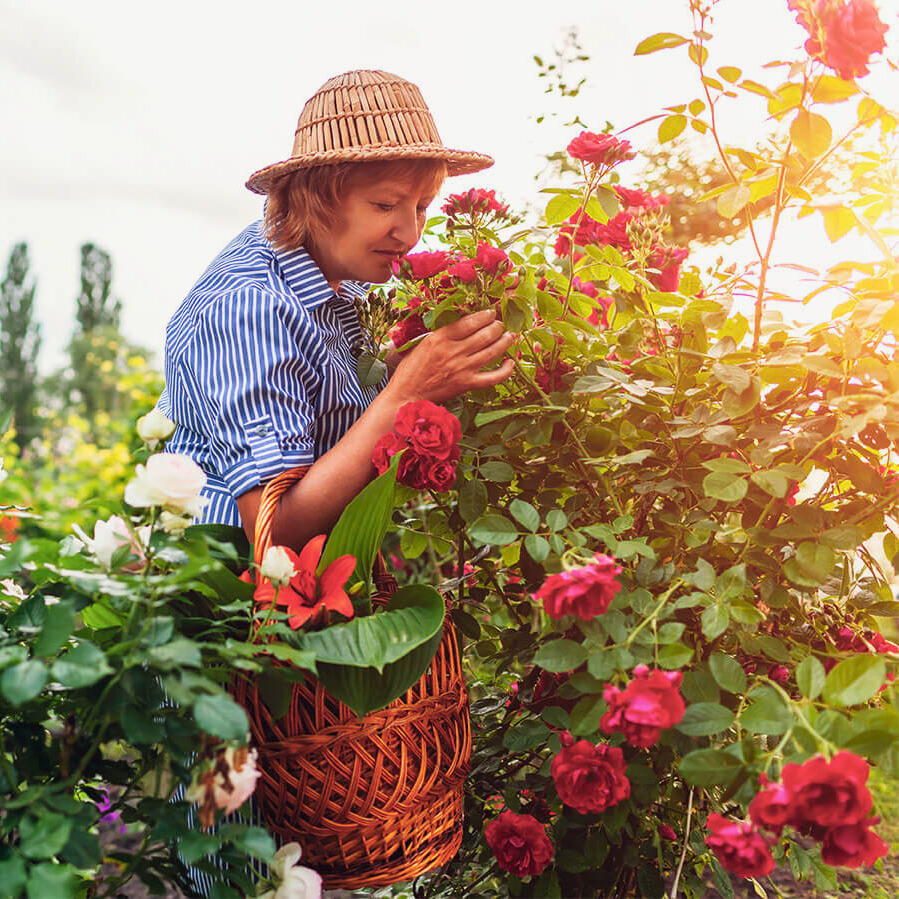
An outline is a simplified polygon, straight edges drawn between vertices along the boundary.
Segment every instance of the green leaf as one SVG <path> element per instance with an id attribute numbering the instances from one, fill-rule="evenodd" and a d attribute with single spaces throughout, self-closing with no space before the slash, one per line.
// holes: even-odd
<path id="1" fill-rule="evenodd" d="M 12 666 L 5 669 L 0 677 L 0 691 L 10 704 L 14 706 L 20 706 L 30 701 L 40 694 L 47 681 L 47 669 L 41 661 L 32 659 Z"/>
<path id="2" fill-rule="evenodd" d="M 249 724 L 246 713 L 242 707 L 226 694 L 205 695 L 198 697 L 193 706 L 194 717 L 198 727 L 205 732 L 224 740 L 246 741 L 249 731 Z"/>
<path id="3" fill-rule="evenodd" d="M 177 842 L 178 853 L 187 864 L 194 864 L 205 856 L 215 854 L 221 849 L 222 838 L 217 834 L 213 834 L 197 831 L 188 831 Z"/>
<path id="4" fill-rule="evenodd" d="M 275 856 L 276 848 L 273 838 L 265 828 L 250 825 L 243 833 L 236 835 L 233 839 L 234 845 L 248 854 L 264 861 L 269 861 Z"/>
<path id="5" fill-rule="evenodd" d="M 40 635 L 33 648 L 33 652 L 36 657 L 47 657 L 56 654 L 61 647 L 68 641 L 74 627 L 75 617 L 74 604 L 70 601 L 65 601 L 49 607 Z"/>
<path id="6" fill-rule="evenodd" d="M 75 899 L 79 891 L 79 878 L 75 870 L 70 865 L 58 865 L 51 862 L 43 862 L 30 869 L 26 890 L 28 899 Z"/>
<path id="7" fill-rule="evenodd" d="M 128 741 L 136 745 L 145 745 L 160 742 L 165 739 L 165 731 L 163 722 L 157 713 L 148 711 L 135 705 L 130 705 L 125 707 L 121 713 L 120 722 Z"/>
<path id="8" fill-rule="evenodd" d="M 3 896 L 18 897 L 25 886 L 27 881 L 27 876 L 24 859 L 18 854 L 13 854 L 0 861 L 0 883 L 3 887 Z"/>
<path id="9" fill-rule="evenodd" d="M 826 676 L 826 672 L 822 663 L 815 656 L 808 656 L 796 667 L 796 678 L 799 689 L 803 696 L 813 700 L 819 695 L 824 687 Z"/>
<path id="10" fill-rule="evenodd" d="M 597 695 L 590 695 L 581 698 L 572 709 L 568 728 L 574 736 L 587 736 L 597 733 L 604 705 L 601 697 Z"/>
<path id="11" fill-rule="evenodd" d="M 543 537 L 538 535 L 530 534 L 524 538 L 524 545 L 527 552 L 535 562 L 540 563 L 546 559 L 550 551 L 550 547 L 548 541 Z"/>
<path id="12" fill-rule="evenodd" d="M 720 733 L 730 727 L 734 720 L 734 713 L 726 707 L 714 702 L 700 702 L 688 706 L 680 722 L 676 725 L 676 729 L 689 736 L 709 736 Z"/>
<path id="13" fill-rule="evenodd" d="M 748 463 L 741 459 L 737 459 L 726 456 L 721 456 L 714 459 L 709 459 L 702 462 L 702 466 L 710 471 L 732 474 L 747 474 L 752 470 Z"/>
<path id="14" fill-rule="evenodd" d="M 169 671 L 177 667 L 187 667 L 200 668 L 202 664 L 202 658 L 199 646 L 188 638 L 178 637 L 164 645 L 150 648 L 146 653 L 147 663 L 164 671 Z"/>
<path id="15" fill-rule="evenodd" d="M 355 556 L 356 566 L 350 581 L 361 581 L 370 589 L 373 563 L 387 530 L 395 505 L 396 473 L 400 458 L 399 454 L 392 458 L 390 467 L 382 474 L 368 484 L 347 506 L 332 530 L 325 545 L 317 571 L 320 576 L 335 559 L 346 554 Z"/>
<path id="16" fill-rule="evenodd" d="M 318 662 L 318 678 L 330 693 L 354 711 L 360 718 L 371 712 L 385 707 L 402 695 L 421 678 L 434 658 L 442 640 L 442 628 L 429 640 L 419 645 L 396 661 L 385 665 L 380 672 L 372 667 L 367 668 L 332 664 L 324 662 Z"/>
<path id="17" fill-rule="evenodd" d="M 388 368 L 384 361 L 378 358 L 368 351 L 363 351 L 357 359 L 356 366 L 357 376 L 361 387 L 365 387 L 372 386 L 380 383 L 388 372 Z"/>
<path id="18" fill-rule="evenodd" d="M 720 216 L 727 219 L 732 219 L 750 202 L 752 195 L 751 189 L 747 186 L 741 183 L 732 185 L 719 196 L 717 202 L 717 210 Z"/>
<path id="19" fill-rule="evenodd" d="M 559 509 L 551 509 L 546 515 L 546 524 L 550 531 L 555 532 L 561 531 L 568 523 L 567 517 L 563 511 Z"/>
<path id="20" fill-rule="evenodd" d="M 775 470 L 760 470 L 752 473 L 749 477 L 754 483 L 771 496 L 777 498 L 785 498 L 790 488 L 790 481 L 782 472 Z"/>
<path id="21" fill-rule="evenodd" d="M 70 817 L 42 810 L 39 817 L 26 816 L 19 824 L 20 850 L 28 858 L 37 860 L 50 858 L 58 854 L 67 842 L 75 820 Z"/>
<path id="22" fill-rule="evenodd" d="M 556 225 L 562 223 L 576 213 L 581 204 L 578 198 L 566 193 L 560 193 L 552 196 L 547 205 L 545 211 L 545 218 L 548 225 Z"/>
<path id="23" fill-rule="evenodd" d="M 799 545 L 794 558 L 802 574 L 817 583 L 823 583 L 831 574 L 836 564 L 836 556 L 833 550 L 823 544 L 807 541 Z"/>
<path id="24" fill-rule="evenodd" d="M 833 135 L 831 126 L 827 119 L 822 116 L 811 113 L 804 108 L 800 108 L 790 128 L 790 134 L 792 142 L 807 159 L 814 159 L 824 154 L 830 146 Z"/>
<path id="25" fill-rule="evenodd" d="M 98 835 L 78 827 L 74 827 L 65 846 L 60 854 L 60 859 L 82 870 L 99 867 L 102 863 L 103 855 L 99 840 Z"/>
<path id="26" fill-rule="evenodd" d="M 730 619 L 729 612 L 726 606 L 719 603 L 710 606 L 703 611 L 701 618 L 701 625 L 704 636 L 709 640 L 713 640 L 725 631 L 729 624 Z"/>
<path id="27" fill-rule="evenodd" d="M 543 644 L 537 651 L 534 657 L 534 663 L 548 671 L 556 673 L 572 671 L 587 660 L 587 652 L 583 645 L 574 641 L 566 639 L 556 639 Z"/>
<path id="28" fill-rule="evenodd" d="M 687 123 L 687 118 L 683 115 L 670 115 L 662 120 L 658 129 L 658 139 L 659 143 L 664 143 L 672 140 L 683 132 Z"/>
<path id="29" fill-rule="evenodd" d="M 702 432 L 702 436 L 705 441 L 715 445 L 730 446 L 736 438 L 737 434 L 736 429 L 729 425 L 716 425 L 706 429 Z"/>
<path id="30" fill-rule="evenodd" d="M 516 527 L 503 516 L 498 514 L 487 514 L 482 516 L 469 526 L 468 532 L 471 538 L 483 544 L 490 544 L 502 546 L 515 542 L 519 537 L 519 533 Z"/>
<path id="31" fill-rule="evenodd" d="M 486 487 L 483 482 L 475 478 L 471 478 L 464 481 L 459 490 L 459 511 L 465 522 L 470 524 L 479 518 L 485 512 L 488 502 L 488 496 Z"/>
<path id="32" fill-rule="evenodd" d="M 754 698 L 749 706 L 742 714 L 740 718 L 741 725 L 751 733 L 776 735 L 784 733 L 794 722 L 793 713 L 778 692 L 769 688 L 760 688 L 752 693 Z"/>
<path id="33" fill-rule="evenodd" d="M 742 766 L 740 760 L 730 754 L 718 749 L 700 749 L 689 753 L 683 758 L 678 767 L 680 773 L 686 782 L 696 787 L 707 787 L 719 785 L 726 785 L 732 781 Z"/>
<path id="34" fill-rule="evenodd" d="M 678 669 L 687 664 L 691 659 L 693 655 L 693 648 L 682 644 L 667 644 L 660 649 L 658 653 L 658 659 L 659 665 L 663 668 L 671 670 Z"/>
<path id="35" fill-rule="evenodd" d="M 733 694 L 740 694 L 745 691 L 747 680 L 744 670 L 738 661 L 733 657 L 720 652 L 713 652 L 709 659 L 710 669 L 715 680 L 721 688 Z"/>
<path id="36" fill-rule="evenodd" d="M 658 51 L 679 46 L 688 42 L 687 39 L 675 33 L 670 33 L 665 32 L 655 34 L 642 40 L 635 49 L 634 55 L 643 55 L 653 53 Z"/>
<path id="37" fill-rule="evenodd" d="M 861 704 L 877 695 L 886 678 L 886 666 L 883 658 L 875 654 L 860 654 L 842 661 L 835 666 L 826 677 L 823 690 L 824 700 L 829 704 L 841 707 Z"/>
<path id="38" fill-rule="evenodd" d="M 726 472 L 717 471 L 706 475 L 702 482 L 704 492 L 707 497 L 730 503 L 738 502 L 744 498 L 748 489 L 748 484 L 745 479 Z"/>
<path id="39" fill-rule="evenodd" d="M 503 737 L 503 746 L 513 752 L 522 752 L 542 745 L 550 735 L 550 730 L 542 721 L 534 719 L 526 719 L 515 723 L 507 730 Z"/>
<path id="40" fill-rule="evenodd" d="M 513 480 L 515 473 L 511 465 L 502 461 L 489 461 L 479 466 L 479 473 L 485 480 L 493 482 L 508 483 Z"/>
<path id="41" fill-rule="evenodd" d="M 405 559 L 414 559 L 419 557 L 427 548 L 427 535 L 406 527 L 401 533 L 400 540 L 400 549 L 402 554 Z"/>
<path id="42" fill-rule="evenodd" d="M 529 503 L 517 498 L 510 503 L 509 510 L 513 518 L 527 530 L 533 533 L 538 529 L 540 522 L 540 516 L 538 511 Z"/>

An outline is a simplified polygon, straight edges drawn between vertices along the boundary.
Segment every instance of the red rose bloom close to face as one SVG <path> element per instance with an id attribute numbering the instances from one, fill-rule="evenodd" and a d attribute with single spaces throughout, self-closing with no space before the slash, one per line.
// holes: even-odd
<path id="1" fill-rule="evenodd" d="M 445 270 L 450 255 L 444 251 L 424 252 L 407 255 L 394 264 L 394 270 L 396 274 L 418 280 L 429 278 Z"/>
<path id="2" fill-rule="evenodd" d="M 511 267 L 511 262 L 505 252 L 499 248 L 486 243 L 479 243 L 475 259 L 475 262 L 487 272 L 495 276 L 501 275 Z"/>
<path id="3" fill-rule="evenodd" d="M 401 321 L 397 325 L 390 333 L 390 339 L 396 349 L 401 348 L 410 341 L 423 334 L 428 333 L 428 330 L 424 323 L 422 316 L 416 313 Z"/>
<path id="4" fill-rule="evenodd" d="M 631 150 L 631 144 L 625 140 L 620 140 L 612 135 L 583 131 L 568 144 L 567 151 L 571 157 L 597 167 L 610 168 L 622 161 L 634 158 L 635 152 Z"/>
<path id="5" fill-rule="evenodd" d="M 598 615 L 604 613 L 622 586 L 616 578 L 622 571 L 613 558 L 597 553 L 591 563 L 586 566 L 550 575 L 534 596 L 541 600 L 548 615 L 555 619 L 571 614 L 588 621 Z"/>
<path id="6" fill-rule="evenodd" d="M 477 267 L 475 261 L 471 259 L 460 259 L 447 267 L 447 274 L 463 283 L 473 283 L 477 277 Z"/>
<path id="7" fill-rule="evenodd" d="M 544 826 L 531 815 L 514 813 L 510 810 L 505 810 L 497 817 L 486 824 L 484 830 L 486 840 L 498 862 L 500 868 L 518 877 L 539 875 L 553 858 L 554 852 L 552 844 L 546 834 Z"/>
<path id="8" fill-rule="evenodd" d="M 708 816 L 707 825 L 710 833 L 705 842 L 715 853 L 724 868 L 740 877 L 765 877 L 774 869 L 774 861 L 767 843 L 761 835 L 754 831 L 750 823 L 732 821 L 713 813 Z"/>
<path id="9" fill-rule="evenodd" d="M 889 851 L 889 846 L 871 829 L 871 825 L 878 823 L 880 818 L 871 818 L 859 822 L 833 827 L 825 834 L 821 852 L 822 860 L 828 865 L 854 868 L 873 865 L 877 859 L 886 855 Z"/>
<path id="10" fill-rule="evenodd" d="M 847 751 L 840 751 L 828 763 L 821 755 L 801 764 L 786 764 L 782 774 L 782 782 L 793 798 L 794 810 L 794 825 L 802 832 L 819 835 L 820 829 L 856 823 L 867 817 L 872 805 L 872 797 L 866 785 L 869 769 L 867 762 L 859 756 Z"/>
<path id="11" fill-rule="evenodd" d="M 634 678 L 623 691 L 613 686 L 607 686 L 604 692 L 604 698 L 608 704 L 608 710 L 599 723 L 606 734 L 621 732 L 631 745 L 646 748 L 655 744 L 663 730 L 672 727 L 680 721 L 685 711 L 685 706 L 678 688 L 683 678 L 680 672 L 655 670 L 651 671 L 643 664 L 634 669 Z"/>
<path id="12" fill-rule="evenodd" d="M 603 744 L 594 745 L 583 739 L 570 746 L 562 748 L 551 763 L 551 773 L 559 796 L 564 804 L 583 814 L 599 814 L 630 796 L 630 784 L 625 775 L 626 764 L 621 749 Z"/>

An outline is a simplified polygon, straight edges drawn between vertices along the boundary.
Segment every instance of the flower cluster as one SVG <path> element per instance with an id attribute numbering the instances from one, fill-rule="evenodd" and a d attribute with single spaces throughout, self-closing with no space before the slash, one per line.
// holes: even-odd
<path id="1" fill-rule="evenodd" d="M 562 748 L 551 763 L 551 772 L 559 797 L 564 804 L 583 814 L 598 814 L 630 797 L 630 783 L 625 775 L 626 763 L 621 749 L 603 744 L 593 745 L 584 738 Z"/>
<path id="2" fill-rule="evenodd" d="M 508 205 L 502 203 L 496 198 L 494 190 L 472 188 L 465 193 L 449 195 L 441 210 L 452 220 L 457 219 L 462 216 L 466 216 L 472 219 L 489 216 L 500 218 L 508 217 L 509 211 Z"/>
<path id="3" fill-rule="evenodd" d="M 611 685 L 606 687 L 603 694 L 609 708 L 600 721 L 600 728 L 608 735 L 620 731 L 631 745 L 646 748 L 654 745 L 659 738 L 662 730 L 670 728 L 677 724 L 684 715 L 685 705 L 679 689 L 683 676 L 679 671 L 650 670 L 646 665 L 639 665 L 634 668 L 634 677 L 623 690 Z"/>
<path id="4" fill-rule="evenodd" d="M 449 490 L 456 478 L 456 463 L 460 457 L 458 443 L 461 437 L 461 426 L 459 420 L 445 409 L 429 401 L 424 400 L 405 404 L 396 415 L 393 432 L 383 436 L 374 447 L 372 461 L 379 475 L 388 469 L 392 457 L 402 452 L 396 479 L 401 483 L 419 489 L 431 489 L 439 492 Z"/>
<path id="5" fill-rule="evenodd" d="M 344 555 L 333 560 L 319 578 L 316 572 L 326 540 L 326 535 L 319 535 L 308 542 L 299 556 L 287 547 L 274 547 L 266 553 L 260 571 L 261 581 L 256 588 L 253 598 L 261 609 L 270 609 L 273 605 L 283 607 L 289 615 L 288 622 L 291 628 L 298 629 L 308 624 L 314 627 L 326 625 L 332 611 L 350 619 L 355 612 L 344 586 L 355 568 L 357 560 L 351 555 Z M 251 576 L 246 572 L 241 578 L 251 581 Z"/>
<path id="6" fill-rule="evenodd" d="M 880 19 L 875 3 L 871 0 L 788 0 L 788 7 L 797 13 L 796 20 L 810 33 L 804 47 L 810 57 L 820 60 L 841 78 L 847 80 L 868 74 L 868 66 L 872 55 L 883 51 L 885 47 L 885 35 L 888 28 Z"/>
<path id="7" fill-rule="evenodd" d="M 872 829 L 879 819 L 870 817 L 872 798 L 866 784 L 870 768 L 865 760 L 849 751 L 840 751 L 829 761 L 819 755 L 800 765 L 793 763 L 785 765 L 780 783 L 769 783 L 763 774 L 762 788 L 749 806 L 749 815 L 754 825 L 778 836 L 787 825 L 799 832 L 822 843 L 822 858 L 827 864 L 850 867 L 872 864 L 888 851 L 888 847 Z"/>
<path id="8" fill-rule="evenodd" d="M 539 875 L 551 861 L 554 855 L 554 850 L 543 825 L 535 818 L 528 814 L 517 814 L 509 810 L 504 810 L 499 816 L 486 824 L 484 830 L 486 840 L 498 862 L 500 868 L 518 877 Z"/>
<path id="9" fill-rule="evenodd" d="M 587 621 L 605 612 L 621 587 L 617 577 L 622 571 L 613 558 L 596 552 L 593 561 L 585 566 L 550 575 L 536 593 L 535 598 L 542 600 L 544 608 L 550 617 L 557 619 L 570 614 Z"/>

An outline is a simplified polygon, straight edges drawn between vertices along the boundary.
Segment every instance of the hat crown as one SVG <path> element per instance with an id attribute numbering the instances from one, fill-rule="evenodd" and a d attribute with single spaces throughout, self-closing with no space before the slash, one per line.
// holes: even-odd
<path id="1" fill-rule="evenodd" d="M 442 146 L 442 142 L 433 119 L 418 87 L 404 78 L 379 70 L 354 70 L 331 78 L 321 86 L 305 105 L 298 120 L 292 155 L 296 157 L 306 154 L 380 147 Z"/>

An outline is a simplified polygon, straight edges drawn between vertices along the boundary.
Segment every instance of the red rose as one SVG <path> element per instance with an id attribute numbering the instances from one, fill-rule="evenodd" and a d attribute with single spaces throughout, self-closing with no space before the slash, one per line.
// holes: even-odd
<path id="1" fill-rule="evenodd" d="M 477 269 L 475 261 L 471 259 L 459 259 L 447 268 L 447 274 L 457 279 L 463 283 L 471 283 L 475 281 L 477 277 Z"/>
<path id="2" fill-rule="evenodd" d="M 586 321 L 595 327 L 609 327 L 609 311 L 614 303 L 613 297 L 598 297 L 598 303 L 588 317 Z"/>
<path id="3" fill-rule="evenodd" d="M 658 831 L 660 838 L 669 841 L 673 841 L 677 839 L 677 835 L 673 828 L 665 822 L 659 826 Z"/>
<path id="4" fill-rule="evenodd" d="M 461 426 L 458 418 L 440 406 L 426 400 L 403 404 L 397 414 L 394 427 L 397 434 L 407 439 L 415 451 L 432 459 L 459 459 L 459 453 L 457 444 L 461 436 Z"/>
<path id="5" fill-rule="evenodd" d="M 496 198 L 494 190 L 488 190 L 472 188 L 463 194 L 453 194 L 449 196 L 447 201 L 442 207 L 442 211 L 451 218 L 461 214 L 493 213 L 498 216 L 508 216 L 508 206 L 499 202 Z"/>
<path id="6" fill-rule="evenodd" d="M 661 292 L 675 292 L 679 284 L 680 265 L 690 253 L 684 248 L 658 246 L 653 248 L 648 259 L 649 268 L 657 269 L 659 273 L 649 273 L 648 277 L 651 283 Z"/>
<path id="7" fill-rule="evenodd" d="M 384 473 L 389 467 L 391 458 L 395 455 L 408 447 L 406 439 L 392 432 L 381 437 L 374 447 L 372 458 L 372 462 L 379 475 Z"/>
<path id="8" fill-rule="evenodd" d="M 713 813 L 708 816 L 707 825 L 711 833 L 706 838 L 706 845 L 715 852 L 722 866 L 727 870 L 741 877 L 762 877 L 767 875 L 773 870 L 774 862 L 769 846 L 761 835 L 754 830 L 749 822 L 738 822 L 729 820 L 719 815 Z"/>
<path id="9" fill-rule="evenodd" d="M 432 277 L 444 270 L 450 257 L 448 253 L 444 251 L 422 252 L 408 255 L 394 263 L 394 272 L 401 277 L 410 277 L 415 280 L 419 280 Z"/>
<path id="10" fill-rule="evenodd" d="M 453 460 L 437 460 L 431 462 L 427 472 L 427 487 L 437 492 L 444 492 L 450 489 L 455 481 L 456 477 L 456 462 Z"/>
<path id="11" fill-rule="evenodd" d="M 639 189 L 630 189 L 615 185 L 613 189 L 622 205 L 626 209 L 642 209 L 650 212 L 655 211 L 670 203 L 670 198 L 664 194 L 653 195 Z"/>
<path id="12" fill-rule="evenodd" d="M 828 2 L 809 0 L 789 0 L 788 6 L 797 12 L 797 21 L 811 34 L 805 45 L 806 52 L 834 70 L 839 77 L 845 80 L 868 74 L 868 66 L 871 55 L 884 51 L 887 26 L 880 20 L 876 5 L 870 0 L 849 0 L 845 2 Z"/>
<path id="13" fill-rule="evenodd" d="M 601 244 L 614 246 L 619 249 L 629 252 L 634 248 L 628 232 L 628 226 L 635 218 L 632 213 L 625 211 L 618 213 L 604 225 L 597 225 L 595 229 L 595 241 Z"/>
<path id="14" fill-rule="evenodd" d="M 416 452 L 411 446 L 407 448 L 401 459 L 397 471 L 397 482 L 418 490 L 426 490 L 429 485 L 429 466 L 433 460 Z"/>
<path id="15" fill-rule="evenodd" d="M 828 865 L 854 868 L 873 865 L 877 859 L 889 853 L 889 847 L 870 827 L 879 822 L 880 818 L 870 818 L 865 820 L 832 828 L 824 836 L 821 853 L 822 860 Z"/>
<path id="16" fill-rule="evenodd" d="M 583 739 L 570 746 L 561 749 L 551 763 L 551 773 L 559 796 L 563 803 L 582 814 L 599 814 L 630 796 L 630 784 L 625 775 L 626 764 L 621 749 L 603 744 L 594 745 Z"/>
<path id="17" fill-rule="evenodd" d="M 769 784 L 764 773 L 761 778 L 764 789 L 756 795 L 750 804 L 748 809 L 749 815 L 754 824 L 767 830 L 780 834 L 785 826 L 792 823 L 793 815 L 793 800 L 791 794 L 780 784 Z"/>
<path id="18" fill-rule="evenodd" d="M 625 140 L 620 140 L 612 135 L 591 133 L 587 131 L 583 131 L 570 142 L 567 148 L 569 155 L 573 158 L 578 159 L 597 167 L 611 167 L 626 159 L 632 159 L 636 155 L 631 149 L 630 143 Z"/>
<path id="19" fill-rule="evenodd" d="M 486 824 L 484 830 L 486 840 L 498 862 L 500 868 L 518 877 L 539 875 L 553 858 L 554 852 L 552 844 L 546 834 L 544 826 L 531 815 L 515 813 L 505 809 L 499 816 Z"/>
<path id="20" fill-rule="evenodd" d="M 611 557 L 597 553 L 593 561 L 586 566 L 550 575 L 534 596 L 542 601 L 545 610 L 551 618 L 559 619 L 568 613 L 585 620 L 590 620 L 597 615 L 604 613 L 622 585 L 615 579 L 622 570 Z"/>
<path id="21" fill-rule="evenodd" d="M 501 249 L 482 242 L 478 244 L 477 253 L 475 258 L 475 262 L 491 275 L 498 276 L 506 272 L 511 266 L 511 262 L 505 252 Z"/>
<path id="22" fill-rule="evenodd" d="M 412 340 L 419 336 L 428 332 L 421 315 L 416 313 L 398 323 L 396 327 L 391 331 L 389 336 L 395 348 L 399 349 Z"/>
<path id="23" fill-rule="evenodd" d="M 685 711 L 684 703 L 679 691 L 682 676 L 680 672 L 655 670 L 651 671 L 643 664 L 634 669 L 634 677 L 623 691 L 613 686 L 607 686 L 604 692 L 604 698 L 608 704 L 608 710 L 599 723 L 605 733 L 621 732 L 631 745 L 645 748 L 653 745 L 658 739 L 662 730 L 672 727 L 680 721 Z"/>
<path id="24" fill-rule="evenodd" d="M 551 358 L 550 354 L 546 354 L 541 362 L 536 366 L 534 379 L 538 386 L 547 394 L 561 389 L 563 376 L 573 370 L 573 366 L 557 358 L 551 370 L 548 366 Z"/>

